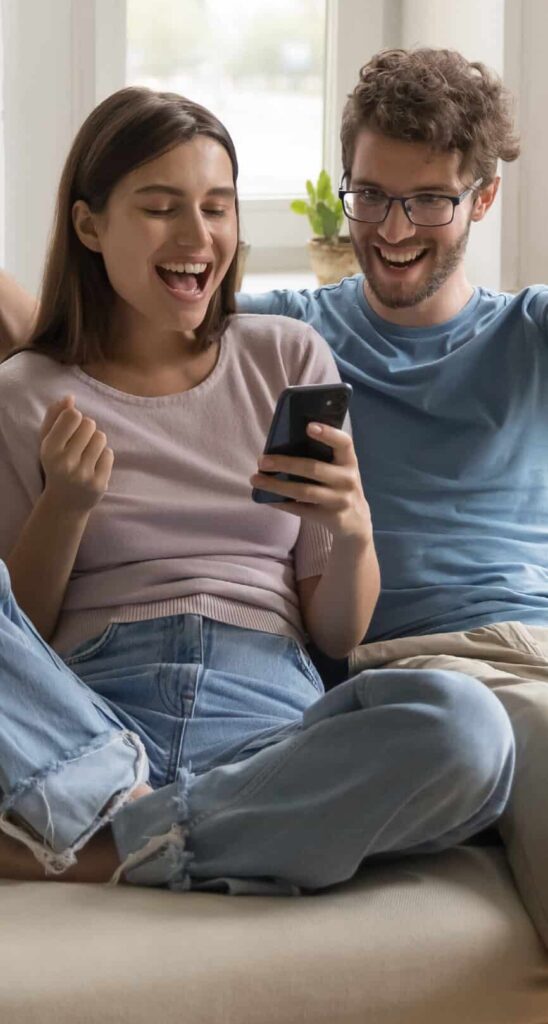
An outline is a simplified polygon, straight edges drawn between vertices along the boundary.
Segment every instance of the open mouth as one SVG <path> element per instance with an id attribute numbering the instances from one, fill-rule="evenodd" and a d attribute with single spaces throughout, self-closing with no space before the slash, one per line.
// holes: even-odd
<path id="1" fill-rule="evenodd" d="M 428 250 L 427 248 L 419 249 L 400 254 L 392 253 L 382 249 L 378 246 L 374 246 L 378 257 L 383 266 L 401 273 L 422 261 Z"/>
<path id="2" fill-rule="evenodd" d="M 180 298 L 198 298 L 202 296 L 212 270 L 212 263 L 167 263 L 156 265 L 156 272 L 171 293 Z"/>

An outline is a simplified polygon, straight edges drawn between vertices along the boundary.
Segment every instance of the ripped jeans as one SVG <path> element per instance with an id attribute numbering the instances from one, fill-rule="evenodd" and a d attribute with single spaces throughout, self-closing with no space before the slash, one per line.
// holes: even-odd
<path id="1" fill-rule="evenodd" d="M 0 828 L 31 848 L 50 873 L 62 873 L 93 834 L 109 821 L 122 866 L 116 874 L 135 884 L 246 893 L 297 893 L 325 888 L 351 877 L 365 858 L 437 851 L 458 843 L 493 823 L 504 809 L 510 791 L 514 762 L 514 740 L 509 718 L 498 699 L 482 684 L 457 672 L 401 669 L 364 671 L 324 695 L 321 680 L 303 648 L 289 638 L 222 624 L 194 614 L 109 626 L 100 637 L 73 651 L 65 664 L 38 636 L 11 596 L 7 571 L 0 561 Z M 154 792 L 133 802 L 127 800 L 134 786 L 149 779 Z"/>

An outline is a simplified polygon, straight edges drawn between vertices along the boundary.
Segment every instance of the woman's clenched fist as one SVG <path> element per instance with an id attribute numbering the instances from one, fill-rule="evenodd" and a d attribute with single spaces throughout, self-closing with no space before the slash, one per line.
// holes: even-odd
<path id="1" fill-rule="evenodd" d="M 40 458 L 45 476 L 45 492 L 63 508 L 87 513 L 100 501 L 107 489 L 114 461 L 113 451 L 108 447 L 106 434 L 97 428 L 94 420 L 84 416 L 75 406 L 73 396 L 67 396 L 48 407 L 41 428 Z"/>

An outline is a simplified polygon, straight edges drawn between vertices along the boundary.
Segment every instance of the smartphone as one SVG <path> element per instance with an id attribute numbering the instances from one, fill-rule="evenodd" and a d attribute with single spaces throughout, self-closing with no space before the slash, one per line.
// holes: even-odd
<path id="1" fill-rule="evenodd" d="M 351 385 L 343 383 L 286 387 L 279 397 L 264 450 L 264 454 L 281 454 L 308 458 L 328 462 L 333 461 L 333 451 L 331 447 L 308 436 L 305 429 L 310 422 L 318 422 L 341 428 L 347 415 L 352 389 Z M 253 488 L 252 499 L 258 503 L 281 503 L 295 500 L 263 489 Z M 303 482 L 306 478 L 285 473 L 268 472 L 279 479 Z"/>

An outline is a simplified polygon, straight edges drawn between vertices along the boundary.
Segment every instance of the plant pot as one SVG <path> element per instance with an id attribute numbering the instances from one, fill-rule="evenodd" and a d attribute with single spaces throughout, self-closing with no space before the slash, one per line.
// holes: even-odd
<path id="1" fill-rule="evenodd" d="M 318 279 L 320 285 L 338 283 L 342 278 L 350 276 L 359 272 L 360 268 L 355 256 L 349 236 L 341 237 L 332 242 L 322 238 L 312 238 L 307 244 L 311 266 Z"/>
<path id="2" fill-rule="evenodd" d="M 242 283 L 245 272 L 247 258 L 251 247 L 250 244 L 244 241 L 240 241 L 238 245 L 238 257 L 235 292 L 241 291 Z"/>

